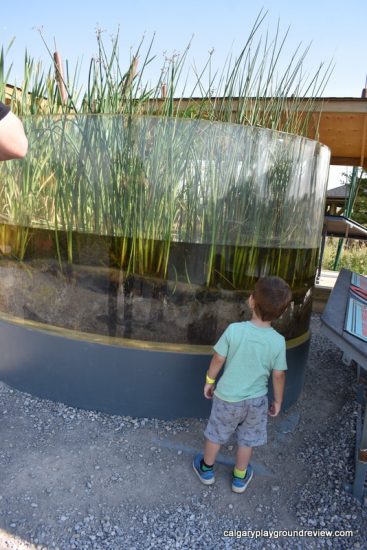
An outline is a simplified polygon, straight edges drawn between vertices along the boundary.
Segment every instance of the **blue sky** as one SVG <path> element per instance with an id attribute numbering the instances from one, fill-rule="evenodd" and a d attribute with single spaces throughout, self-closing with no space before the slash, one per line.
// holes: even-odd
<path id="1" fill-rule="evenodd" d="M 16 40 L 7 58 L 14 63 L 13 79 L 20 80 L 22 63 L 26 47 L 33 57 L 49 62 L 48 54 L 36 29 L 42 27 L 47 42 L 53 51 L 54 37 L 64 60 L 68 58 L 72 65 L 83 57 L 83 67 L 86 72 L 89 59 L 96 54 L 95 30 L 97 26 L 105 30 L 106 41 L 120 28 L 120 56 L 128 62 L 131 48 L 136 47 L 145 32 L 147 43 L 156 32 L 153 50 L 157 57 L 150 70 L 158 75 L 165 55 L 182 52 L 194 34 L 187 65 L 195 63 L 199 68 L 207 58 L 209 49 L 215 48 L 214 63 L 221 68 L 230 50 L 235 55 L 239 52 L 260 9 L 264 8 L 268 13 L 263 29 L 274 33 L 278 19 L 284 32 L 290 25 L 290 31 L 284 56 L 290 55 L 301 41 L 304 46 L 312 42 L 311 50 L 307 58 L 306 71 L 315 72 L 320 62 L 334 59 L 335 69 L 324 92 L 324 96 L 359 97 L 365 83 L 367 68 L 365 29 L 367 18 L 367 2 L 360 0 L 309 0 L 303 3 L 292 0 L 220 0 L 186 0 L 180 3 L 169 0 L 121 0 L 101 0 L 52 2 L 41 0 L 20 0 L 8 8 L 0 23 L 0 41 L 5 47 L 14 35 Z"/>

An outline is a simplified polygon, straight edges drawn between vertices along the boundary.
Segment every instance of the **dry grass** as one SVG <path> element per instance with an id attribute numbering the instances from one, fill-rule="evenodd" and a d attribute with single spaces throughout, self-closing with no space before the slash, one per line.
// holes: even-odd
<path id="1" fill-rule="evenodd" d="M 341 256 L 339 268 L 345 268 L 364 275 L 367 275 L 367 243 L 360 241 L 348 241 L 345 245 Z M 326 243 L 322 265 L 323 269 L 333 270 L 336 253 L 339 239 L 335 238 L 329 238 Z"/>

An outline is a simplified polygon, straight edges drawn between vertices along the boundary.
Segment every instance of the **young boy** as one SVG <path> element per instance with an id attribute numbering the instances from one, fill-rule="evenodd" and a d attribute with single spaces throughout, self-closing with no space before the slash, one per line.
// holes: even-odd
<path id="1" fill-rule="evenodd" d="M 222 444 L 226 443 L 231 435 L 236 431 L 238 446 L 235 466 L 232 478 L 232 490 L 237 493 L 244 492 L 253 476 L 253 470 L 249 463 L 253 447 L 265 444 L 267 440 L 267 414 L 274 417 L 280 412 L 285 384 L 286 357 L 285 338 L 271 327 L 271 321 L 279 318 L 290 302 L 292 295 L 288 284 L 279 277 L 266 277 L 258 280 L 248 302 L 253 314 L 250 321 L 230 324 L 214 347 L 214 354 L 207 372 L 203 395 L 209 400 L 214 396 L 211 414 L 204 434 L 206 438 L 204 455 L 199 454 L 194 457 L 193 468 L 202 483 L 208 485 L 214 483 L 215 479 L 213 468 L 217 454 Z M 271 372 L 274 391 L 274 400 L 268 412 L 268 380 Z M 215 390 L 215 379 L 225 362 L 225 368 Z"/>

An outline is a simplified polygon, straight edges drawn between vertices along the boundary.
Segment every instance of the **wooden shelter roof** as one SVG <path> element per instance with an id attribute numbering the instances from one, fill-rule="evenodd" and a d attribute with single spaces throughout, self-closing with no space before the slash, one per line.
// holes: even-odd
<path id="1" fill-rule="evenodd" d="M 327 193 L 327 199 L 341 199 L 344 201 L 347 196 L 348 198 L 349 192 L 349 186 L 347 185 L 343 185 L 328 190 Z"/>
<path id="2" fill-rule="evenodd" d="M 316 139 L 329 147 L 331 151 L 331 165 L 360 166 L 367 170 L 367 97 L 359 98 L 343 98 L 329 97 L 329 98 L 312 99 L 313 108 L 312 115 L 313 124 L 309 125 L 309 138 Z M 175 100 L 179 103 L 181 109 L 185 109 L 192 103 L 199 103 L 201 98 L 195 98 Z M 309 112 L 310 98 L 297 101 L 300 113 Z M 231 98 L 231 110 L 235 114 L 241 98 Z M 294 105 L 294 98 L 289 98 L 285 103 L 285 111 Z M 261 100 L 255 98 L 252 100 L 258 104 L 265 103 L 270 99 L 265 98 Z M 251 109 L 251 98 L 248 103 Z"/>
<path id="3" fill-rule="evenodd" d="M 329 147 L 331 151 L 331 164 L 337 165 L 356 166 L 360 166 L 367 170 L 367 98 L 325 98 L 316 102 L 316 106 L 321 112 L 318 135 L 318 140 Z"/>
<path id="4" fill-rule="evenodd" d="M 350 238 L 362 240 L 367 240 L 367 228 L 363 226 L 357 222 L 353 220 L 343 216 L 331 215 L 325 215 L 324 220 L 324 234 L 331 236 L 343 238 Z"/>

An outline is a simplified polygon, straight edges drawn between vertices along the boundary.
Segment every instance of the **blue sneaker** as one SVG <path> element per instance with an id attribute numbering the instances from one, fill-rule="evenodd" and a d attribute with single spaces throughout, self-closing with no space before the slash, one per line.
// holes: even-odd
<path id="1" fill-rule="evenodd" d="M 203 457 L 203 455 L 202 454 L 198 454 L 194 457 L 193 462 L 193 469 L 196 474 L 202 483 L 206 485 L 210 485 L 214 483 L 215 481 L 215 476 L 213 470 L 202 471 L 200 467 L 200 463 Z"/>
<path id="2" fill-rule="evenodd" d="M 236 493 L 242 493 L 245 491 L 253 476 L 253 469 L 250 464 L 249 464 L 247 468 L 245 477 L 243 479 L 236 477 L 232 474 L 232 491 Z"/>

